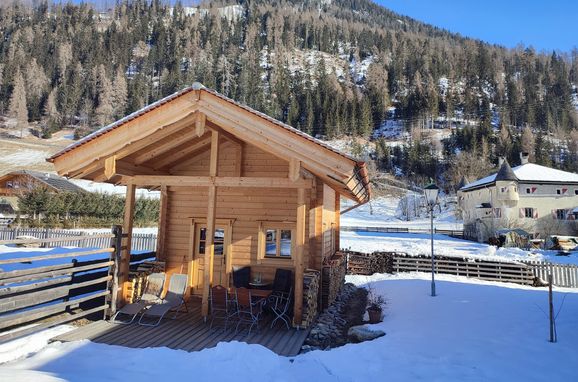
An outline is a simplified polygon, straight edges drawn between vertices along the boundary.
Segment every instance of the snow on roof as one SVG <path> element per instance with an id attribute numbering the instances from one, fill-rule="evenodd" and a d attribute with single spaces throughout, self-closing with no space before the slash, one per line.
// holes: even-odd
<path id="1" fill-rule="evenodd" d="M 511 169 L 520 182 L 551 183 L 578 183 L 578 174 L 555 169 L 531 163 L 527 163 L 513 168 Z M 493 184 L 497 174 L 495 173 L 468 184 L 460 189 L 461 191 L 465 191 L 477 188 L 481 186 Z"/>

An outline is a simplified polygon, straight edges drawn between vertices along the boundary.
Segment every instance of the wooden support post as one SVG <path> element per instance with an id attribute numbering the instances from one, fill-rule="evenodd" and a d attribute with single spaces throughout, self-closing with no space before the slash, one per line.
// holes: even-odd
<path id="1" fill-rule="evenodd" d="M 205 249 L 204 260 L 204 277 L 202 301 L 202 314 L 206 322 L 209 311 L 209 292 L 213 282 L 214 245 L 214 240 L 216 217 L 216 201 L 217 187 L 211 184 L 208 188 L 208 199 L 207 220 Z M 218 174 L 218 161 L 219 135 L 218 131 L 213 130 L 211 133 L 211 146 L 209 170 L 210 177 L 216 177 Z"/>
<path id="2" fill-rule="evenodd" d="M 111 179 L 117 172 L 116 163 L 116 156 L 114 155 L 110 157 L 109 157 L 104 160 L 104 175 L 106 179 L 107 180 Z"/>
<path id="3" fill-rule="evenodd" d="M 300 326 L 302 321 L 303 301 L 303 291 L 304 255 L 306 212 L 305 189 L 299 187 L 297 197 L 296 226 L 295 251 L 295 284 L 294 313 L 293 322 L 294 326 Z"/>
<path id="4" fill-rule="evenodd" d="M 241 143 L 237 146 L 236 150 L 235 165 L 235 176 L 240 177 L 244 176 L 243 175 L 243 161 L 244 149 L 244 145 L 245 144 Z"/>
<path id="5" fill-rule="evenodd" d="M 166 225 L 168 206 L 168 189 L 166 185 L 161 186 L 160 199 L 159 213 L 158 228 L 157 243 L 156 250 L 157 260 L 165 260 L 165 251 L 164 247 L 165 245 Z"/>
<path id="6" fill-rule="evenodd" d="M 130 263 L 131 245 L 134 214 L 136 190 L 136 186 L 131 184 L 127 185 L 125 201 L 123 226 L 122 227 L 123 236 L 121 254 L 118 278 L 119 276 L 119 290 L 117 296 L 117 306 L 123 306 L 127 301 L 126 297 L 127 295 L 129 270 Z"/>
<path id="7" fill-rule="evenodd" d="M 111 239 L 111 245 L 114 249 L 114 251 L 111 255 L 111 260 L 115 263 L 109 267 L 109 275 L 112 276 L 112 280 L 108 284 L 110 287 L 110 294 L 106 297 L 109 302 L 109 307 L 108 312 L 105 311 L 105 319 L 107 313 L 109 317 L 111 317 L 116 313 L 117 307 L 117 300 L 119 293 L 119 268 L 121 260 L 122 238 L 122 226 L 118 225 L 112 226 L 112 233 L 116 236 Z"/>
<path id="8" fill-rule="evenodd" d="M 199 138 L 200 137 L 205 133 L 206 118 L 205 114 L 199 112 L 199 113 L 195 122 L 195 128 L 196 134 Z"/>
<path id="9" fill-rule="evenodd" d="M 295 182 L 296 181 L 300 179 L 300 175 L 301 163 L 299 160 L 295 159 L 291 159 L 289 165 L 289 179 Z"/>

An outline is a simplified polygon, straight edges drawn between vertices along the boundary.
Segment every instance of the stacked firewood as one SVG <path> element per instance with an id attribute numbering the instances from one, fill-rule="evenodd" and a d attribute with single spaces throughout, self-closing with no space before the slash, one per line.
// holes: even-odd
<path id="1" fill-rule="evenodd" d="M 347 259 L 345 254 L 337 251 L 331 258 L 326 260 L 324 263 L 322 271 L 322 309 L 326 309 L 330 305 L 331 305 L 338 295 L 344 283 L 347 266 L 346 267 Z"/>
<path id="2" fill-rule="evenodd" d="M 318 302 L 317 304 L 319 289 L 320 272 L 316 270 L 306 269 L 303 278 L 303 306 L 301 327 L 306 328 L 310 326 L 316 318 L 318 314 Z"/>
<path id="3" fill-rule="evenodd" d="M 155 261 L 146 261 L 139 264 L 136 270 L 129 272 L 129 278 L 128 276 L 129 285 L 127 289 L 127 299 L 129 303 L 135 302 L 139 300 L 146 286 L 147 277 L 152 273 L 163 272 L 165 271 L 165 262 Z"/>

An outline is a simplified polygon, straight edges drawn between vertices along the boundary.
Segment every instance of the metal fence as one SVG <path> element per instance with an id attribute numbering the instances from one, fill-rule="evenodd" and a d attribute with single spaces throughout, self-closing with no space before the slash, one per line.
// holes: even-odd
<path id="1" fill-rule="evenodd" d="M 110 240 L 98 234 L 92 234 L 85 232 L 59 229 L 37 228 L 0 228 L 0 241 L 7 241 L 14 240 L 19 237 L 26 236 L 30 236 L 38 239 L 63 238 L 72 238 L 79 237 L 77 241 L 73 240 L 67 242 L 67 245 L 82 248 L 100 248 L 108 245 Z M 150 234 L 132 233 L 132 251 L 156 251 L 157 234 Z M 58 246 L 59 240 L 53 242 L 47 241 L 41 244 L 45 247 L 53 247 Z"/>

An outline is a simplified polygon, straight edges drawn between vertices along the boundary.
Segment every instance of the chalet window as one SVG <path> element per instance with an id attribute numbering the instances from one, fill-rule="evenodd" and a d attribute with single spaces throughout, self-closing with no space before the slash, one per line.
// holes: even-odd
<path id="1" fill-rule="evenodd" d="M 557 209 L 556 212 L 556 219 L 561 220 L 565 220 L 566 218 L 566 210 L 564 209 Z"/>
<path id="2" fill-rule="evenodd" d="M 217 228 L 214 234 L 214 255 L 218 256 L 223 255 L 224 251 L 224 230 Z M 204 254 L 206 246 L 206 228 L 202 227 L 199 231 L 198 250 L 198 254 Z"/>
<path id="3" fill-rule="evenodd" d="M 531 193 L 531 188 L 526 188 L 526 194 L 531 194 L 532 192 Z"/>
<path id="4" fill-rule="evenodd" d="M 501 187 L 501 191 L 502 193 L 506 192 L 506 187 Z"/>
<path id="5" fill-rule="evenodd" d="M 534 218 L 534 208 L 524 208 L 524 217 L 527 218 Z"/>
<path id="6" fill-rule="evenodd" d="M 568 190 L 567 188 L 564 188 L 560 189 L 556 189 L 556 194 L 559 195 L 566 195 L 568 194 Z"/>
<path id="7" fill-rule="evenodd" d="M 578 189 L 575 189 L 574 191 L 575 195 L 578 195 Z"/>
<path id="8" fill-rule="evenodd" d="M 259 237 L 260 241 L 259 246 L 260 250 L 259 257 L 264 258 L 291 259 L 294 246 L 294 227 L 291 226 L 285 223 L 281 223 L 277 225 L 273 224 L 261 225 Z"/>
<path id="9" fill-rule="evenodd" d="M 557 195 L 561 195 L 561 189 L 556 189 L 556 193 Z"/>

